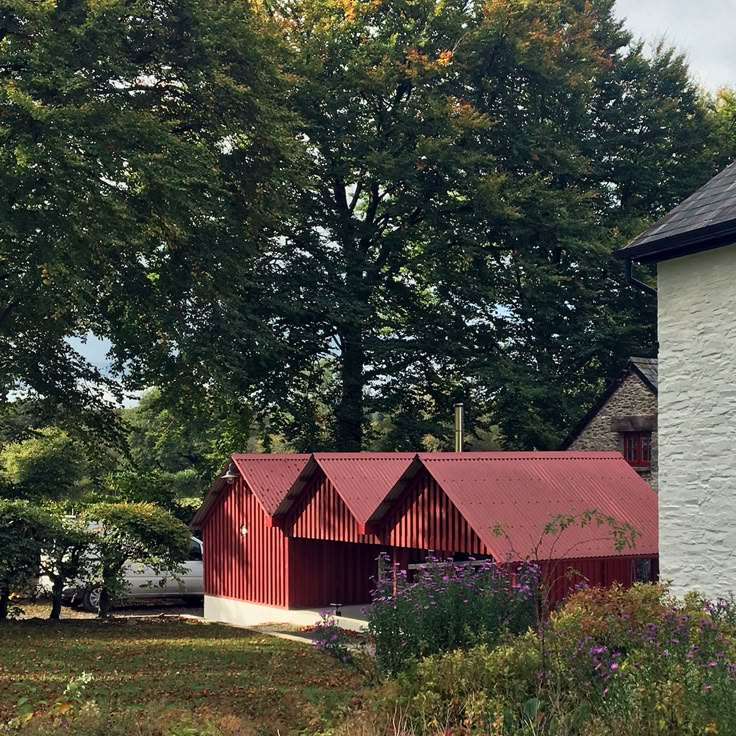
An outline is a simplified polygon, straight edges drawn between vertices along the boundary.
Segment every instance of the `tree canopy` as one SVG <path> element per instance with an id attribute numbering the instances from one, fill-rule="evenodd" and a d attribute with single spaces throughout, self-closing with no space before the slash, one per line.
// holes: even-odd
<path id="1" fill-rule="evenodd" d="M 277 294 L 278 309 L 270 318 L 261 353 L 233 349 L 224 372 L 210 373 L 221 395 L 245 395 L 269 352 L 279 358 L 252 397 L 254 407 L 298 449 L 418 448 L 428 434 L 449 441 L 447 421 L 454 401 L 465 400 L 474 429 L 499 427 L 506 447 L 554 448 L 586 405 L 631 353 L 651 354 L 656 346 L 654 301 L 625 287 L 613 250 L 712 176 L 721 160 L 721 133 L 709 99 L 693 84 L 682 56 L 662 46 L 649 56 L 613 16 L 613 1 L 546 0 L 530 4 L 504 0 L 477 5 L 429 0 L 384 3 L 325 0 L 286 0 L 270 5 L 288 49 L 284 64 L 290 75 L 288 102 L 305 149 L 303 181 L 295 189 L 278 236 L 239 271 L 246 288 L 234 288 L 224 295 L 231 314 L 250 314 L 255 287 Z M 240 320 L 223 320 L 224 345 L 238 346 Z M 381 438 L 372 435 L 375 415 L 391 430 Z"/>
<path id="2" fill-rule="evenodd" d="M 694 190 L 736 154 L 733 92 L 711 97 L 694 85 L 684 58 L 665 45 L 648 52 L 613 15 L 613 0 L 495 0 L 477 5 L 458 0 L 269 0 L 261 4 L 215 0 L 58 0 L 48 3 L 6 0 L 0 4 L 0 385 L 2 399 L 24 393 L 80 426 L 92 425 L 106 394 L 157 386 L 160 418 L 170 411 L 188 425 L 179 437 L 162 435 L 145 453 L 158 459 L 141 472 L 170 488 L 176 474 L 212 472 L 208 453 L 231 448 L 227 438 L 259 440 L 261 449 L 416 449 L 448 446 L 452 403 L 464 400 L 473 432 L 509 448 L 553 448 L 630 353 L 651 354 L 656 350 L 655 302 L 625 286 L 612 251 Z M 111 339 L 114 376 L 105 375 L 74 352 L 67 338 L 91 333 Z M 138 499 L 139 480 L 117 476 L 124 497 Z M 130 467 L 145 465 L 133 432 Z M 197 461 L 171 460 L 185 446 L 200 456 Z M 226 440 L 212 444 L 212 428 Z"/>
<path id="3" fill-rule="evenodd" d="M 201 0 L 62 0 L 40 3 L 30 0 L 6 0 L 0 4 L 0 328 L 0 397 L 17 390 L 96 426 L 107 394 L 120 395 L 120 384 L 81 357 L 68 338 L 90 332 L 113 339 L 114 367 L 134 385 L 142 366 L 165 375 L 178 354 L 186 349 L 190 326 L 208 321 L 207 304 L 226 286 L 231 265 L 256 246 L 258 235 L 277 203 L 290 145 L 280 146 L 278 132 L 285 114 L 278 109 L 279 79 L 264 18 L 244 0 L 212 3 Z"/>

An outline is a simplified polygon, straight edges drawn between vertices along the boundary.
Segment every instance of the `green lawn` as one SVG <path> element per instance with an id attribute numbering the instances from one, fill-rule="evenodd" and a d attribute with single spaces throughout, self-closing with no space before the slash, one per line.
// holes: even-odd
<path id="1" fill-rule="evenodd" d="M 248 726 L 249 732 L 266 734 L 316 732 L 350 706 L 361 690 L 361 678 L 356 672 L 306 645 L 227 627 L 180 620 L 99 622 L 92 620 L 69 620 L 58 623 L 31 621 L 0 623 L 0 724 L 12 716 L 19 698 L 26 695 L 32 702 L 51 701 L 62 693 L 69 679 L 85 671 L 95 677 L 87 692 L 102 708 L 117 710 L 143 709 L 160 715 L 161 709 L 196 714 L 201 718 L 238 719 Z"/>

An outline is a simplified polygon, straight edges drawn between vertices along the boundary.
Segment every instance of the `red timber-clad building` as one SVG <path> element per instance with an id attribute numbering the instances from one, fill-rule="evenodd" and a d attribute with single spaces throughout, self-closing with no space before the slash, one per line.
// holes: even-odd
<path id="1" fill-rule="evenodd" d="M 439 557 L 490 557 L 502 563 L 534 558 L 554 567 L 554 599 L 560 599 L 583 576 L 591 585 L 632 584 L 638 577 L 656 575 L 658 551 L 657 496 L 618 453 L 382 453 L 290 455 L 233 455 L 228 471 L 216 481 L 191 525 L 203 531 L 206 617 L 239 624 L 242 606 L 253 603 L 293 609 L 368 602 L 380 554 L 387 553 L 399 567 L 425 562 L 430 552 Z M 558 515 L 574 515 L 590 511 L 629 525 L 638 531 L 635 549 L 616 549 L 607 525 L 572 525 L 560 534 L 544 534 L 545 527 Z"/>

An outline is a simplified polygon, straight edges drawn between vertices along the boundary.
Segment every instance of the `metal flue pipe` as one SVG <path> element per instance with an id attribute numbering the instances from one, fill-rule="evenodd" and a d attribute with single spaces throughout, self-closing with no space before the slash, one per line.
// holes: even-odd
<path id="1" fill-rule="evenodd" d="M 454 419 L 455 423 L 454 440 L 454 448 L 455 452 L 463 452 L 464 436 L 464 407 L 462 403 L 456 403 L 454 406 Z"/>

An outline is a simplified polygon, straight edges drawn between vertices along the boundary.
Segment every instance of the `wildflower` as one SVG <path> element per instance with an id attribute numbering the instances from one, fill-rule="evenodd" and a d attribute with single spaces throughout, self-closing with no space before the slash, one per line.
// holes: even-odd
<path id="1" fill-rule="evenodd" d="M 617 662 L 613 662 L 610 666 L 611 671 L 612 670 L 614 670 L 618 669 L 619 665 Z"/>

